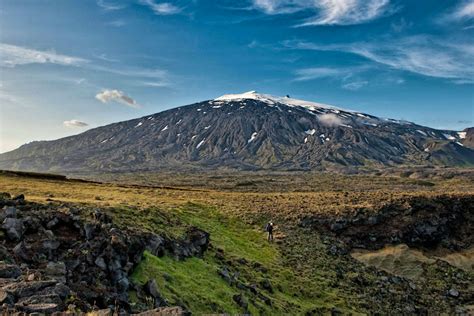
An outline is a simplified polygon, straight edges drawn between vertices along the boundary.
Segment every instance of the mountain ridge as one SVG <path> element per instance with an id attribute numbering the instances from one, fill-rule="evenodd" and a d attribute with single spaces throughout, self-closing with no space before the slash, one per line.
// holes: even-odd
<path id="1" fill-rule="evenodd" d="M 463 166 L 474 165 L 474 151 L 471 144 L 473 129 L 467 129 L 463 132 L 435 129 L 400 120 L 386 119 L 360 112 L 338 108 L 330 105 L 283 97 L 277 97 L 251 91 L 241 94 L 227 94 L 212 100 L 208 100 L 133 119 L 91 129 L 80 134 L 51 141 L 32 142 L 8 153 L 0 154 L 0 168 L 4 169 L 49 172 L 158 170 L 164 168 L 224 168 L 253 170 L 264 169 L 287 170 L 321 170 L 333 166 L 388 166 L 412 164 L 420 165 Z"/>

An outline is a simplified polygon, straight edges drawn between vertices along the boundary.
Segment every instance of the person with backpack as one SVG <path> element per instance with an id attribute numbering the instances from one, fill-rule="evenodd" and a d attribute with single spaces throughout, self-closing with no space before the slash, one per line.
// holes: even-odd
<path id="1" fill-rule="evenodd" d="M 266 231 L 268 234 L 268 240 L 269 242 L 273 242 L 273 222 L 271 221 L 267 223 L 266 227 Z"/>

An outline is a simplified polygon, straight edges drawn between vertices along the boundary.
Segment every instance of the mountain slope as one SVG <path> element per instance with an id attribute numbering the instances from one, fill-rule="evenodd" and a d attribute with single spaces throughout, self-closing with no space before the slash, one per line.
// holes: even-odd
<path id="1" fill-rule="evenodd" d="M 245 169 L 320 169 L 336 166 L 376 166 L 406 164 L 439 165 L 474 165 L 474 151 L 461 143 L 466 133 L 427 128 L 409 122 L 385 119 L 362 113 L 341 109 L 331 106 L 283 97 L 275 97 L 251 91 L 243 94 L 230 95 L 169 110 L 145 117 L 117 123 L 89 130 L 81 134 L 52 141 L 32 142 L 10 152 L 0 155 L 0 168 L 7 169 L 55 172 L 156 170 L 162 168 L 186 168 L 190 167 L 207 168 L 223 167 Z"/>

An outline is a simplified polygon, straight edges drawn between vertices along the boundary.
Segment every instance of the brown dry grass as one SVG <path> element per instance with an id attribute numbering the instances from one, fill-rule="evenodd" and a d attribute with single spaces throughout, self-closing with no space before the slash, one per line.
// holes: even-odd
<path id="1" fill-rule="evenodd" d="M 102 206 L 117 206 L 122 205 L 135 206 L 140 208 L 153 207 L 169 210 L 189 202 L 204 204 L 217 207 L 222 211 L 238 216 L 254 215 L 250 218 L 275 216 L 286 220 L 297 219 L 304 215 L 319 213 L 341 214 L 352 211 L 357 208 L 371 208 L 403 197 L 424 195 L 429 196 L 444 194 L 474 194 L 474 182 L 456 179 L 431 181 L 431 185 L 410 179 L 376 176 L 300 175 L 290 177 L 286 175 L 256 176 L 251 179 L 246 175 L 247 182 L 253 181 L 252 187 L 248 187 L 246 191 L 232 191 L 229 187 L 229 183 L 238 183 L 244 180 L 235 175 L 227 179 L 222 175 L 216 183 L 222 184 L 222 189 L 209 189 L 215 176 L 203 175 L 200 183 L 194 186 L 188 181 L 185 186 L 164 188 L 139 185 L 107 184 L 80 182 L 51 179 L 42 179 L 1 174 L 0 179 L 0 190 L 14 194 L 24 193 L 29 200 L 43 202 L 48 199 L 67 202 L 92 204 Z M 270 191 L 268 186 L 276 186 L 281 192 Z M 124 178 L 125 182 L 134 182 L 133 178 Z M 304 181 L 304 191 L 298 191 Z M 184 181 L 178 182 L 175 177 L 174 183 L 178 185 Z M 241 190 L 241 185 L 236 186 Z"/>

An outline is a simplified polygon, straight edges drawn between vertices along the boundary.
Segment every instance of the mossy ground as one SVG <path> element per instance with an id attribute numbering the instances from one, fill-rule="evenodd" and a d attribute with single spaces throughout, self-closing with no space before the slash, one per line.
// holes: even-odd
<path id="1" fill-rule="evenodd" d="M 277 246 L 265 240 L 265 232 L 258 226 L 252 227 L 235 218 L 223 215 L 215 208 L 192 203 L 188 204 L 176 210 L 175 215 L 181 219 L 180 226 L 193 225 L 210 232 L 212 245 L 203 258 L 192 258 L 180 261 L 168 256 L 159 258 L 147 253 L 133 275 L 133 280 L 140 284 L 146 283 L 151 278 L 155 279 L 163 292 L 164 297 L 172 304 L 182 304 L 197 314 L 216 313 L 224 313 L 237 314 L 246 311 L 233 300 L 235 294 L 242 294 L 248 302 L 248 311 L 253 314 L 279 315 L 300 314 L 315 308 L 326 310 L 338 305 L 341 309 L 348 309 L 343 300 L 339 299 L 335 291 L 324 287 L 310 276 L 302 277 L 285 264 Z M 238 280 L 246 285 L 254 284 L 258 286 L 265 279 L 272 283 L 273 291 L 258 289 L 272 301 L 270 306 L 257 295 L 228 284 L 217 272 L 224 265 L 238 274 Z M 216 252 L 224 253 L 224 260 L 217 258 Z M 303 292 L 302 289 L 312 289 Z"/>

